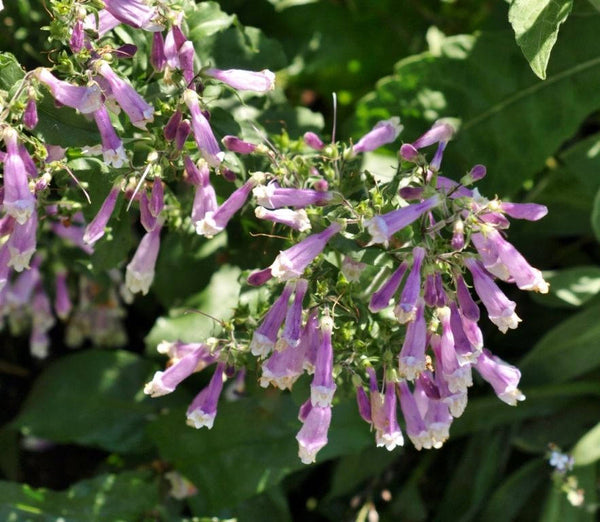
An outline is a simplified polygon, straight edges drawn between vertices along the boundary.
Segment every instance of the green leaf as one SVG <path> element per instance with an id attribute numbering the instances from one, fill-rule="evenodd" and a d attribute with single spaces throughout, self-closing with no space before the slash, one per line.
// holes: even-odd
<path id="1" fill-rule="evenodd" d="M 276 11 L 282 11 L 291 7 L 308 4 L 315 3 L 320 0 L 268 0 L 275 8 Z"/>
<path id="2" fill-rule="evenodd" d="M 7 53 L 0 53 L 0 89 L 10 92 L 18 87 L 25 74 L 23 70 L 14 55 Z"/>
<path id="3" fill-rule="evenodd" d="M 91 350 L 67 356 L 50 365 L 36 381 L 19 415 L 11 425 L 25 435 L 30 435 L 62 443 L 73 443 L 98 447 L 111 451 L 128 452 L 139 452 L 148 449 L 148 441 L 144 435 L 143 427 L 149 416 L 161 406 L 160 402 L 146 397 L 142 391 L 144 384 L 152 373 L 153 367 L 151 363 L 130 352 Z"/>
<path id="4" fill-rule="evenodd" d="M 489 495 L 491 488 L 497 483 L 499 472 L 504 465 L 507 457 L 508 444 L 507 437 L 502 433 L 494 433 L 488 432 L 480 436 L 471 438 L 463 455 L 455 470 L 449 483 L 445 489 L 444 497 L 434 520 L 439 521 L 453 520 L 459 522 L 474 520 L 480 506 Z"/>
<path id="5" fill-rule="evenodd" d="M 173 464 L 175 468 L 194 483 L 204 498 L 208 511 L 212 512 L 241 502 L 276 485 L 291 472 L 306 467 L 297 456 L 298 446 L 295 436 L 301 427 L 297 417 L 298 407 L 288 394 L 265 394 L 260 398 L 247 398 L 234 402 L 220 402 L 218 414 L 212 429 L 193 430 L 185 424 L 185 409 L 174 409 L 148 426 L 148 430 L 162 457 Z M 329 458 L 359 451 L 373 442 L 368 427 L 357 414 L 353 400 L 334 406 L 328 445 L 317 455 L 317 463 Z"/>
<path id="6" fill-rule="evenodd" d="M 593 211 L 592 209 L 591 219 L 592 227 L 597 239 L 600 243 L 600 189 L 596 194 L 593 205 Z"/>
<path id="7" fill-rule="evenodd" d="M 600 83 L 600 41 L 597 37 L 599 15 L 572 18 L 562 29 L 563 37 L 556 44 L 546 83 L 534 78 L 521 58 L 509 32 L 482 33 L 477 36 L 462 35 L 445 38 L 437 50 L 409 57 L 396 64 L 395 74 L 380 80 L 375 91 L 362 99 L 357 108 L 357 136 L 367 131 L 379 120 L 400 114 L 405 128 L 401 139 L 411 142 L 429 127 L 434 120 L 443 117 L 459 118 L 461 124 L 455 140 L 450 143 L 445 152 L 443 167 L 449 170 L 443 173 L 457 179 L 475 163 L 488 164 L 488 176 L 478 184 L 483 194 L 496 192 L 505 196 L 517 193 L 526 181 L 546 166 L 547 159 L 575 134 L 586 116 L 600 107 L 600 90 L 594 88 Z M 431 157 L 434 150 L 423 151 Z"/>
<path id="8" fill-rule="evenodd" d="M 546 480 L 548 463 L 543 459 L 535 459 L 522 466 L 515 472 L 508 476 L 504 481 L 492 494 L 489 501 L 480 516 L 480 520 L 484 520 L 487 522 L 504 522 L 508 520 L 514 520 L 516 516 L 527 502 L 534 491 L 543 480 Z"/>
<path id="9" fill-rule="evenodd" d="M 513 28 L 517 42 L 535 74 L 542 79 L 546 79 L 546 70 L 552 49 L 557 39 L 560 25 L 566 20 L 572 9 L 573 0 L 513 0 L 509 12 L 509 20 Z"/>
<path id="10" fill-rule="evenodd" d="M 571 317 L 548 331 L 529 353 L 524 357 L 519 366 L 523 374 L 523 385 L 531 385 L 562 382 L 591 371 L 600 365 L 600 310 L 600 305 L 595 305 Z"/>
<path id="11" fill-rule="evenodd" d="M 209 1 L 200 3 L 192 3 L 193 7 L 186 11 L 186 19 L 189 29 L 187 34 L 189 39 L 193 41 L 196 40 L 200 41 L 205 38 L 213 35 L 230 27 L 235 20 L 235 16 L 224 13 L 216 2 Z M 190 6 L 190 3 L 185 4 Z"/>
<path id="12" fill-rule="evenodd" d="M 26 485 L 2 481 L 0 485 L 0 519 L 13 522 L 54 522 L 58 520 L 69 522 L 87 521 L 92 522 L 141 520 L 159 504 L 159 482 L 148 472 L 131 472 L 108 474 L 79 482 L 63 492 L 59 492 L 42 489 L 34 489 Z"/>
<path id="13" fill-rule="evenodd" d="M 526 400 L 515 407 L 508 406 L 495 397 L 483 397 L 470 400 L 464 414 L 453 422 L 450 433 L 452 437 L 460 436 L 507 424 L 513 424 L 521 420 L 532 418 L 548 416 L 565 406 L 571 401 L 575 401 L 585 396 L 600 397 L 600 383 L 592 381 L 548 385 L 531 388 L 525 386 L 521 386 L 526 395 Z"/>
<path id="14" fill-rule="evenodd" d="M 170 341 L 197 342 L 211 336 L 217 335 L 220 329 L 220 321 L 226 321 L 231 318 L 238 301 L 240 286 L 238 281 L 241 270 L 236 267 L 225 265 L 212 275 L 208 285 L 203 291 L 189 298 L 186 302 L 187 307 L 172 310 L 170 316 L 158 318 L 154 326 L 146 338 L 146 345 L 153 348 L 163 340 Z"/>
<path id="15" fill-rule="evenodd" d="M 544 272 L 544 277 L 550 284 L 550 289 L 548 294 L 532 294 L 531 296 L 534 300 L 542 305 L 561 308 L 574 308 L 582 306 L 600 292 L 600 267 L 594 266 L 579 266 L 557 271 L 550 271 Z"/>
<path id="16" fill-rule="evenodd" d="M 600 423 L 599 423 L 584 435 L 576 444 L 571 453 L 574 457 L 576 466 L 585 466 L 593 463 L 600 459 Z"/>

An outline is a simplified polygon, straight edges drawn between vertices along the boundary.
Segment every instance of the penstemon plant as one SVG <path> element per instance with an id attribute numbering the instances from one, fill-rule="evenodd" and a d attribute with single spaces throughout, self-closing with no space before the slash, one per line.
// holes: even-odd
<path id="1" fill-rule="evenodd" d="M 29 327 L 31 354 L 42 359 L 48 355 L 49 333 L 57 318 L 67 322 L 66 342 L 75 347 L 89 337 L 97 345 L 123 345 L 124 304 L 151 290 L 163 235 L 177 231 L 184 237 L 217 238 L 239 214 L 252 221 L 259 237 L 278 238 L 279 253 L 266 241 L 265 263 L 245 275 L 245 291 L 263 285 L 270 296 L 256 315 L 240 304 L 217 338 L 159 343 L 158 352 L 169 357 L 168 368 L 155 374 L 143 391 L 154 398 L 171 393 L 190 375 L 214 366 L 210 382 L 188 405 L 187 424 L 212 429 L 225 380 L 250 378 L 245 369 L 257 369 L 260 386 L 290 389 L 303 374 L 313 375 L 309 394 L 299 410 L 299 458 L 308 465 L 326 444 L 336 393 L 356 393 L 358 412 L 375 433 L 376 444 L 390 450 L 405 444 L 397 413 L 399 405 L 405 432 L 416 449 L 440 448 L 448 437 L 452 421 L 464 412 L 474 369 L 503 401 L 514 406 L 525 398 L 519 389 L 520 370 L 489 352 L 480 328 L 481 312 L 503 333 L 518 326 L 516 307 L 495 281 L 513 283 L 521 290 L 548 293 L 548 284 L 505 237 L 510 218 L 537 221 L 548 212 L 544 205 L 512 203 L 482 196 L 474 185 L 486 175 L 486 167 L 478 164 L 460 175 L 441 163 L 456 130 L 449 121 L 440 120 L 421 136 L 399 147 L 396 164 L 385 173 L 361 170 L 362 155 L 396 142 L 403 129 L 397 116 L 380 122 L 356 142 L 326 141 L 311 131 L 295 141 L 284 135 L 263 136 L 253 142 L 231 134 L 217 140 L 210 112 L 244 96 L 269 95 L 277 81 L 270 70 L 219 69 L 203 61 L 188 33 L 185 16 L 195 2 L 96 1 L 51 1 L 54 66 L 18 72 L 19 82 L 2 95 L 1 132 L 4 144 L 0 262 L 0 309 L 15 333 Z M 82 122 L 95 126 L 96 143 L 63 148 L 43 140 L 35 130 L 44 118 L 37 101 L 51 98 L 59 113 L 75 110 Z M 74 247 L 87 256 L 107 248 L 107 234 L 120 207 L 126 206 L 125 223 L 143 235 L 128 263 L 93 271 L 72 254 Z M 73 164 L 85 165 L 100 156 L 107 189 L 94 216 L 89 216 L 89 180 Z M 140 69 L 130 66 L 140 44 L 150 49 L 150 62 Z M 135 35 L 134 43 L 118 41 L 122 34 Z"/>

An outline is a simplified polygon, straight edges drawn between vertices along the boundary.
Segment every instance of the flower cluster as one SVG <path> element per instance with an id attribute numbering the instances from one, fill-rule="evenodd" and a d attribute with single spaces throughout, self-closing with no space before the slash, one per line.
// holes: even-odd
<path id="1" fill-rule="evenodd" d="M 307 235 L 277 255 L 271 264 L 248 275 L 249 286 L 285 284 L 274 302 L 249 335 L 247 345 L 242 341 L 222 348 L 218 366 L 208 387 L 201 394 L 211 421 L 193 425 L 212 425 L 217 399 L 226 372 L 223 361 L 233 365 L 244 359 L 238 354 L 259 358 L 261 368 L 260 385 L 288 389 L 304 374 L 312 375 L 310 396 L 300 408 L 299 455 L 304 463 L 314 462 L 317 452 L 326 445 L 336 389 L 345 383 L 354 383 L 359 413 L 375 432 L 376 444 L 391 450 L 405 442 L 397 414 L 399 405 L 406 434 L 416 448 L 440 448 L 449 435 L 452 420 L 464 412 L 474 370 L 490 384 L 500 399 L 513 406 L 525 398 L 519 389 L 520 371 L 486 350 L 480 326 L 481 310 L 475 299 L 481 302 L 490 321 L 503 333 L 519 325 L 514 302 L 508 299 L 495 280 L 516 284 L 522 290 L 549 291 L 540 271 L 530 266 L 504 236 L 510 218 L 536 220 L 546 215 L 545 207 L 534 204 L 518 204 L 486 199 L 469 186 L 486 175 L 486 168 L 477 164 L 459 182 L 440 175 L 443 152 L 454 131 L 450 125 L 441 121 L 413 143 L 404 143 L 399 152 L 401 163 L 396 182 L 384 189 L 388 212 L 377 212 L 330 187 L 343 188 L 343 179 L 323 179 L 325 190 L 314 180 L 312 188 L 294 185 L 292 179 L 262 172 L 253 176 L 256 216 Z M 306 146 L 323 154 L 318 161 L 338 162 L 341 156 L 350 162 L 358 153 L 371 150 L 397 139 L 399 122 L 395 119 L 378 124 L 354 146 L 325 158 L 323 141 L 313 133 L 305 135 Z M 350 335 L 335 331 L 338 318 L 340 331 L 348 327 L 342 310 L 358 308 Z M 336 295 L 334 286 L 320 281 L 320 277 L 346 282 L 347 295 Z M 384 265 L 362 263 L 359 257 L 376 250 Z M 375 321 L 379 325 L 379 339 L 360 333 Z M 431 145 L 438 145 L 431 163 L 418 150 Z M 331 244 L 336 236 L 348 241 L 343 252 Z M 332 264 L 328 252 L 343 254 L 343 261 Z M 238 153 L 257 153 L 236 143 Z M 382 189 L 377 184 L 370 189 L 371 196 Z M 211 227 L 210 234 L 218 233 L 218 227 Z"/>
<path id="2" fill-rule="evenodd" d="M 258 314 L 249 315 L 241 304 L 223 336 L 186 344 L 177 340 L 160 344 L 157 351 L 169 357 L 168 369 L 156 373 L 143 391 L 154 398 L 171 393 L 192 374 L 213 367 L 209 382 L 188 405 L 187 423 L 194 428 L 212 428 L 226 379 L 244 382 L 246 366 L 260 368 L 259 385 L 290 390 L 299 379 L 310 379 L 310 392 L 299 409 L 298 453 L 303 463 L 312 463 L 325 444 L 339 390 L 355 390 L 359 413 L 374 431 L 376 444 L 390 450 L 404 444 L 404 432 L 416 448 L 439 448 L 448 437 L 452 421 L 464 412 L 474 369 L 508 405 L 522 400 L 519 370 L 491 353 L 485 346 L 480 324 L 483 314 L 504 333 L 520 324 L 515 305 L 496 282 L 514 283 L 519 289 L 548 292 L 548 284 L 505 237 L 510 218 L 536 220 L 546 214 L 546 207 L 484 198 L 473 185 L 487 174 L 479 164 L 457 180 L 441 175 L 442 156 L 455 131 L 446 121 L 436 122 L 423 136 L 398 148 L 398 168 L 391 180 L 376 179 L 359 166 L 364 154 L 395 142 L 403 129 L 398 116 L 379 122 L 354 144 L 328 143 L 311 131 L 289 146 L 290 138 L 254 143 L 233 134 L 217 139 L 211 104 L 220 98 L 243 99 L 245 91 L 263 95 L 274 89 L 275 75 L 269 71 L 222 70 L 201 62 L 181 9 L 167 2 L 104 0 L 104 8 L 98 11 L 87 3 L 75 2 L 65 18 L 63 41 L 71 50 L 70 67 L 40 68 L 25 74 L 13 97 L 6 101 L 10 118 L 1 121 L 3 177 L 0 229 L 0 312 L 18 325 L 26 310 L 31 327 L 31 350 L 38 356 L 45 356 L 55 316 L 68 321 L 67 340 L 74 346 L 89 337 L 96 343 L 123 342 L 122 303 L 151 291 L 164 230 L 173 229 L 208 240 L 224 232 L 239 213 L 251 218 L 260 234 L 288 242 L 287 246 L 247 275 L 245 290 L 264 285 L 274 298 L 260 304 Z M 37 102 L 40 97 L 50 98 L 59 109 L 89 120 L 97 129 L 97 140 L 86 147 L 64 149 L 39 140 Z M 79 256 L 90 256 L 108 245 L 111 227 L 131 216 L 129 233 L 142 236 L 127 263 L 101 274 L 57 263 L 62 249 L 76 250 Z M 129 81 L 124 72 L 137 47 L 116 42 L 115 27 L 146 34 L 151 50 L 146 82 L 154 81 L 170 93 L 166 101 Z M 102 156 L 104 192 L 92 202 L 96 211 L 78 201 L 88 188 L 68 168 L 72 158 L 90 161 L 90 155 Z M 39 272 L 42 265 L 55 267 L 55 289 L 48 295 Z M 228 181 L 232 189 L 224 199 L 216 190 Z M 252 170 L 235 169 L 250 155 Z M 422 150 L 437 146 L 430 161 Z M 71 305 L 77 285 L 80 304 Z"/>

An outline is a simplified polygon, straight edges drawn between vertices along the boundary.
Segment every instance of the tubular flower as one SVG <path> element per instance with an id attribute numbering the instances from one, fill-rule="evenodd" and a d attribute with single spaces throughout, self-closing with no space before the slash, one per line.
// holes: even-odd
<path id="1" fill-rule="evenodd" d="M 152 20 L 157 14 L 155 9 L 150 7 L 147 3 L 141 0 L 103 0 L 106 10 L 119 21 L 136 28 L 145 28 L 150 26 Z"/>
<path id="2" fill-rule="evenodd" d="M 140 242 L 134 256 L 126 268 L 126 285 L 130 292 L 134 294 L 140 292 L 144 295 L 147 294 L 154 278 L 155 266 L 158 255 L 160 244 L 160 236 L 161 226 L 157 225 L 152 231 L 146 233 Z"/>
<path id="3" fill-rule="evenodd" d="M 275 74 L 266 69 L 259 72 L 235 69 L 223 70 L 212 68 L 205 71 L 206 74 L 224 83 L 237 90 L 245 90 L 264 93 L 274 89 L 275 83 Z"/>
<path id="4" fill-rule="evenodd" d="M 253 194 L 256 199 L 258 204 L 270 209 L 275 209 L 286 206 L 290 206 L 296 208 L 301 208 L 313 205 L 323 206 L 329 203 L 333 198 L 333 194 L 329 192 L 323 192 L 310 189 L 280 188 L 276 183 L 270 183 L 267 185 L 259 185 L 253 190 Z"/>
<path id="5" fill-rule="evenodd" d="M 400 301 L 394 309 L 394 313 L 399 322 L 403 324 L 414 319 L 417 308 L 417 303 L 420 295 L 421 277 L 421 268 L 426 252 L 424 248 L 416 246 L 413 250 L 413 265 L 407 278 L 402 292 L 400 297 Z"/>
<path id="6" fill-rule="evenodd" d="M 334 223 L 326 229 L 319 233 L 311 235 L 285 251 L 281 251 L 273 263 L 270 267 L 272 276 L 282 281 L 301 277 L 306 268 L 322 251 L 329 240 L 342 229 L 339 223 Z"/>
<path id="7" fill-rule="evenodd" d="M 294 288 L 294 284 L 288 283 L 284 288 L 280 296 L 271 307 L 260 326 L 254 332 L 250 345 L 250 349 L 253 355 L 263 357 L 267 355 L 274 349 L 277 339 L 279 330 L 285 318 L 287 312 L 288 302 Z"/>
<path id="8" fill-rule="evenodd" d="M 303 422 L 303 426 L 296 437 L 299 444 L 299 457 L 304 464 L 309 464 L 315 462 L 317 453 L 327 444 L 328 440 L 327 435 L 331 420 L 332 411 L 330 406 L 316 406 L 312 405 Z"/>
<path id="9" fill-rule="evenodd" d="M 117 182 L 110 191 L 94 219 L 87 225 L 83 237 L 83 241 L 90 246 L 94 244 L 104 236 L 106 227 L 115 207 L 121 184 Z"/>
<path id="10" fill-rule="evenodd" d="M 111 95 L 117 102 L 121 108 L 128 116 L 132 124 L 141 129 L 145 130 L 147 123 L 152 122 L 154 118 L 154 108 L 145 101 L 135 90 L 129 83 L 121 78 L 115 73 L 107 62 L 101 61 L 97 67 L 97 71 L 107 82 L 110 87 Z"/>
<path id="11" fill-rule="evenodd" d="M 100 134 L 102 143 L 102 152 L 104 161 L 115 168 L 121 168 L 127 161 L 127 157 L 121 140 L 116 133 L 112 124 L 106 107 L 102 106 L 96 111 L 94 111 L 94 118 Z"/>
<path id="12" fill-rule="evenodd" d="M 188 107 L 192 121 L 192 127 L 195 139 L 199 149 L 205 160 L 212 166 L 218 166 L 223 160 L 224 154 L 221 150 L 208 121 L 200 109 L 198 101 L 197 95 L 193 90 L 187 89 L 183 96 L 185 102 Z"/>
<path id="13" fill-rule="evenodd" d="M 526 398 L 518 388 L 521 375 L 520 371 L 515 367 L 507 363 L 498 357 L 491 354 L 488 350 L 484 349 L 481 355 L 475 364 L 476 369 L 484 379 L 490 383 L 498 397 L 503 401 L 509 405 L 516 406 L 518 401 L 522 401 Z"/>
<path id="14" fill-rule="evenodd" d="M 4 183 L 3 207 L 7 214 L 11 216 L 22 226 L 29 221 L 33 213 L 35 212 L 36 202 L 35 196 L 30 191 L 27 177 L 26 168 L 19 150 L 16 131 L 10 127 L 4 130 L 4 140 L 6 145 L 7 151 L 4 163 L 3 179 Z"/>
<path id="15" fill-rule="evenodd" d="M 255 214 L 257 218 L 267 220 L 276 223 L 283 224 L 291 228 L 300 232 L 303 232 L 311 230 L 311 224 L 306 212 L 304 209 L 294 210 L 285 208 L 273 210 L 266 209 L 265 207 L 259 206 L 255 208 Z"/>
<path id="16" fill-rule="evenodd" d="M 371 151 L 376 149 L 395 140 L 403 129 L 403 125 L 400 124 L 400 117 L 393 117 L 387 120 L 380 121 L 365 135 L 353 146 L 353 151 L 356 153 Z"/>
<path id="17" fill-rule="evenodd" d="M 314 376 L 311 385 L 311 403 L 315 406 L 325 407 L 330 406 L 336 389 L 336 386 L 333 380 L 333 350 L 331 340 L 333 325 L 333 320 L 328 316 L 321 318 L 321 341 L 316 356 Z"/>
<path id="18" fill-rule="evenodd" d="M 222 391 L 224 378 L 225 364 L 219 362 L 208 386 L 199 393 L 194 399 L 188 408 L 187 413 L 187 424 L 197 429 L 206 426 L 209 430 L 213 427 L 215 416 L 216 418 L 218 400 Z"/>
<path id="19" fill-rule="evenodd" d="M 88 86 L 77 86 L 58 79 L 46 68 L 37 68 L 34 73 L 36 79 L 47 86 L 55 100 L 61 104 L 75 109 L 84 114 L 92 113 L 100 109 L 102 105 L 101 90 L 97 83 L 92 83 Z"/>
<path id="20" fill-rule="evenodd" d="M 372 244 L 380 243 L 387 246 L 393 234 L 411 224 L 426 212 L 439 205 L 440 201 L 439 196 L 434 196 L 420 203 L 409 205 L 390 212 L 386 214 L 376 216 L 366 221 L 365 225 L 372 237 Z"/>
<path id="21" fill-rule="evenodd" d="M 219 207 L 214 211 L 207 210 L 204 214 L 203 218 L 195 223 L 197 234 L 210 238 L 222 231 L 233 216 L 245 203 L 253 187 L 255 182 L 251 179 L 238 189 L 232 193 L 230 197 Z"/>

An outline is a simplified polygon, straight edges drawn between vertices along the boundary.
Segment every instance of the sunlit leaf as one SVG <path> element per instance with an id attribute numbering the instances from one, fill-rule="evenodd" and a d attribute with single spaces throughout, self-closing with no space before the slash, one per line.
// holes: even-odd
<path id="1" fill-rule="evenodd" d="M 535 74 L 542 79 L 546 79 L 546 70 L 552 49 L 557 39 L 560 25 L 565 21 L 570 13 L 574 0 L 513 0 L 509 12 L 509 20 L 513 28 L 517 42 Z"/>

